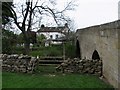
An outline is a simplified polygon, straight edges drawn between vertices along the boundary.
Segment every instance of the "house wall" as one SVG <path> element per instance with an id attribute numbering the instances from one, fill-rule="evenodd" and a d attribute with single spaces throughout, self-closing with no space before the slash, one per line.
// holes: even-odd
<path id="1" fill-rule="evenodd" d="M 40 32 L 42 33 L 38 33 L 37 35 L 41 35 L 41 34 L 45 35 L 47 39 L 50 39 L 51 34 L 53 38 L 51 39 L 56 39 L 56 35 L 58 35 L 58 38 L 63 36 L 65 35 L 57 32 Z"/>
<path id="2" fill-rule="evenodd" d="M 45 35 L 47 40 L 50 39 L 51 39 L 55 40 L 53 39 L 64 37 L 65 35 L 61 33 L 55 32 L 40 32 L 42 33 L 37 33 L 38 36 L 42 34 Z M 62 42 L 61 41 L 57 42 L 59 41 L 51 41 L 50 43 L 55 44 L 61 44 Z M 45 45 L 45 46 L 49 46 L 49 43 L 50 42 L 46 42 Z M 58 35 L 58 37 L 55 36 Z M 52 35 L 52 38 L 51 37 Z"/>
<path id="3" fill-rule="evenodd" d="M 118 77 L 120 76 L 118 72 L 119 72 L 118 66 L 120 66 L 120 61 L 118 57 L 118 52 L 120 49 L 120 42 L 118 38 L 118 34 L 120 34 L 120 21 L 116 21 L 114 22 L 113 22 L 105 24 L 94 26 L 82 29 L 77 30 L 76 33 L 77 40 L 79 41 L 80 47 L 81 57 L 82 59 L 86 58 L 87 59 L 91 59 L 92 57 L 92 53 L 93 55 L 94 50 L 97 50 L 101 59 L 102 59 L 103 63 L 103 76 L 107 79 L 109 83 L 113 85 L 114 87 L 118 88 L 120 83 L 120 78 L 118 81 Z"/>

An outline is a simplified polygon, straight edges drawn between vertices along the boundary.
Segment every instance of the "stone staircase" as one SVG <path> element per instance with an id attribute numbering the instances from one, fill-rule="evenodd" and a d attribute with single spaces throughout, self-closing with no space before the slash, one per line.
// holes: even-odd
<path id="1" fill-rule="evenodd" d="M 40 57 L 38 60 L 39 64 L 61 64 L 63 61 L 63 57 Z"/>

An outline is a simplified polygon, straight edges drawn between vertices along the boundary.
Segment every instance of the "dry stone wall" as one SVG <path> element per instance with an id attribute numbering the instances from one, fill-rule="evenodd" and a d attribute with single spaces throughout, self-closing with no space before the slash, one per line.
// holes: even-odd
<path id="1" fill-rule="evenodd" d="M 29 73 L 33 73 L 34 70 L 37 63 L 37 59 L 34 57 L 29 56 L 25 55 L 13 55 L 1 54 L 1 58 L 3 62 L 2 65 L 2 69 L 3 71 L 16 72 Z"/>
<path id="2" fill-rule="evenodd" d="M 30 73 L 33 73 L 35 69 L 36 68 L 38 63 L 38 59 L 37 59 L 34 57 L 29 56 L 25 55 L 18 55 L 14 54 L 14 55 L 1 54 L 0 56 L 2 60 L 3 64 L 2 62 L 2 69 L 3 71 L 14 72 Z M 99 76 L 103 75 L 102 74 L 102 60 L 89 60 L 85 59 L 81 60 L 77 58 L 73 58 L 75 59 L 70 59 L 66 60 L 57 67 L 56 68 L 57 71 L 60 71 L 64 73 L 64 72 L 73 73 L 83 73 L 81 74 L 85 73 L 92 74 Z"/>
<path id="3" fill-rule="evenodd" d="M 99 76 L 103 75 L 102 74 L 102 60 L 89 60 L 85 59 L 81 60 L 76 58 L 74 59 L 70 60 L 72 59 L 65 60 L 62 64 L 57 67 L 56 68 L 57 71 L 60 71 L 64 73 L 68 72 L 71 73 L 83 73 L 81 74 L 85 73 L 92 74 Z"/>

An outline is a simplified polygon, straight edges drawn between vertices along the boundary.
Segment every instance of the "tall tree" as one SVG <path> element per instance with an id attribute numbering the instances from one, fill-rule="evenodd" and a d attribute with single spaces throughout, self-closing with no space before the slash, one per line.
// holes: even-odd
<path id="1" fill-rule="evenodd" d="M 2 53 L 9 54 L 13 53 L 14 49 L 14 47 L 15 47 L 17 43 L 17 39 L 15 38 L 19 37 L 15 34 L 14 33 L 14 32 L 8 30 L 2 29 Z"/>
<path id="2" fill-rule="evenodd" d="M 18 17 L 18 12 L 17 12 L 18 7 L 17 6 L 19 5 L 14 5 L 16 8 L 8 6 L 7 9 L 9 10 L 10 14 L 10 15 L 12 18 L 14 22 L 21 31 L 22 31 L 24 39 L 25 43 L 24 41 L 25 47 L 25 52 L 26 54 L 29 53 L 30 43 L 30 35 L 31 37 L 30 33 L 31 34 L 30 32 L 32 28 L 33 30 L 32 26 L 36 25 L 37 21 L 38 22 L 40 23 L 41 19 L 46 16 L 48 16 L 52 17 L 57 25 L 59 25 L 62 23 L 59 21 L 67 21 L 67 19 L 64 14 L 65 12 L 69 10 L 73 10 L 75 5 L 73 4 L 74 2 L 72 1 L 68 2 L 68 3 L 64 9 L 59 11 L 59 9 L 58 11 L 55 7 L 56 3 L 54 0 L 38 0 L 34 2 L 32 1 L 34 0 L 26 0 L 26 2 L 22 3 L 20 7 L 19 6 L 20 10 L 18 10 L 19 12 L 20 15 L 21 13 L 21 16 L 19 15 L 21 18 Z M 22 21 L 21 19 L 22 17 Z M 39 26 L 38 24 L 37 26 Z"/>
<path id="3" fill-rule="evenodd" d="M 2 2 L 2 24 L 5 25 L 10 21 L 10 17 L 12 17 L 11 12 L 10 14 L 10 9 L 7 8 L 11 8 L 13 6 L 13 2 Z"/>

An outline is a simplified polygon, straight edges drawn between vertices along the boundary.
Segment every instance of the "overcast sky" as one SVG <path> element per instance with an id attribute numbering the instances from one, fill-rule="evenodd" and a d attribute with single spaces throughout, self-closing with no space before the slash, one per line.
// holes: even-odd
<path id="1" fill-rule="evenodd" d="M 106 23 L 111 22 L 117 20 L 118 20 L 118 3 L 120 0 L 76 0 L 78 5 L 76 8 L 76 10 L 69 13 L 69 15 L 73 20 L 74 18 L 75 24 L 75 28 L 78 29 L 87 27 L 97 25 Z M 58 0 L 59 8 L 60 8 L 65 4 L 62 4 L 66 1 L 72 1 L 70 0 Z M 18 1 L 20 1 L 20 0 L 16 0 Z M 13 0 L 15 1 L 17 1 L 15 0 Z M 46 21 L 48 21 L 47 19 Z"/>
<path id="2" fill-rule="evenodd" d="M 76 25 L 76 28 L 84 28 L 90 26 L 97 25 L 105 23 L 110 22 L 117 20 L 118 20 L 118 1 L 120 0 L 79 0 L 79 5 L 76 10 L 74 14 L 75 15 L 71 15 L 74 17 Z"/>

